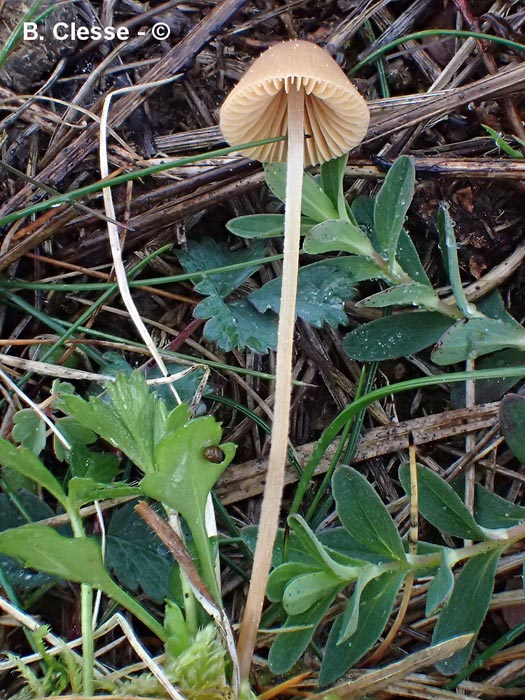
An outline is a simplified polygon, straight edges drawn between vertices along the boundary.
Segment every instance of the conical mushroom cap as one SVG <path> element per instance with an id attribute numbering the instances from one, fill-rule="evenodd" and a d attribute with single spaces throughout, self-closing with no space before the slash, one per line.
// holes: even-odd
<path id="1" fill-rule="evenodd" d="M 305 164 L 318 164 L 342 155 L 358 145 L 366 134 L 369 122 L 369 112 L 365 101 L 330 55 L 323 49 L 315 44 L 300 39 L 276 44 L 258 57 L 223 103 L 220 113 L 220 126 L 225 140 L 233 146 L 252 141 L 287 135 L 287 95 L 292 85 L 302 84 L 305 95 L 305 132 L 310 138 L 305 138 Z M 247 156 L 265 162 L 286 161 L 286 141 L 281 142 L 242 150 Z"/>

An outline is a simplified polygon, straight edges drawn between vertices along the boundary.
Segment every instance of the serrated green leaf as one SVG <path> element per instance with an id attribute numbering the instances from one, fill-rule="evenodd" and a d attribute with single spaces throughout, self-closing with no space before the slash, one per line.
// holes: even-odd
<path id="1" fill-rule="evenodd" d="M 304 251 L 311 254 L 318 254 L 328 252 L 346 252 L 357 255 L 368 256 L 372 256 L 374 252 L 372 244 L 362 230 L 347 220 L 339 219 L 334 219 L 330 220 L 326 220 L 314 226 L 305 237 L 303 244 Z"/>
<path id="2" fill-rule="evenodd" d="M 467 299 L 464 292 L 460 275 L 456 241 L 453 222 L 450 216 L 448 204 L 442 204 L 439 209 L 437 222 L 440 248 L 453 293 L 458 307 L 467 319 L 478 314 L 475 305 L 470 303 Z"/>
<path id="3" fill-rule="evenodd" d="M 353 468 L 344 466 L 339 468 L 334 474 L 332 481 L 333 494 L 336 502 L 339 519 L 351 536 L 365 548 L 388 561 L 404 561 L 406 557 L 401 538 L 393 521 L 385 506 L 373 488 L 362 475 Z"/>
<path id="4" fill-rule="evenodd" d="M 412 240 L 405 229 L 402 229 L 399 237 L 396 255 L 396 259 L 401 267 L 414 281 L 431 287 L 431 283 L 422 264 L 415 246 Z"/>
<path id="5" fill-rule="evenodd" d="M 33 409 L 21 409 L 14 414 L 13 419 L 14 425 L 12 431 L 12 435 L 13 439 L 24 447 L 31 450 L 35 455 L 39 455 L 45 447 L 46 441 L 46 425 Z"/>
<path id="6" fill-rule="evenodd" d="M 69 458 L 72 477 L 90 478 L 103 483 L 107 483 L 111 482 L 119 471 L 119 459 L 117 455 L 109 452 L 94 452 L 81 445 L 72 448 Z"/>
<path id="7" fill-rule="evenodd" d="M 75 395 L 64 395 L 57 400 L 56 404 L 65 414 L 75 418 L 80 424 L 89 429 L 126 454 L 129 459 L 145 473 L 154 470 L 154 450 L 156 445 L 165 434 L 167 410 L 165 405 L 149 388 L 143 375 L 136 371 L 130 375 L 118 374 L 114 383 L 106 384 L 109 403 L 97 397 L 90 397 L 88 402 Z"/>
<path id="8" fill-rule="evenodd" d="M 325 192 L 338 212 L 340 218 L 346 218 L 347 214 L 346 201 L 344 195 L 344 188 L 343 184 L 346 165 L 348 158 L 348 154 L 344 153 L 341 157 L 332 159 L 321 164 L 320 171 L 320 182 L 322 190 Z"/>
<path id="9" fill-rule="evenodd" d="M 443 549 L 439 567 L 434 577 L 431 582 L 427 592 L 425 615 L 428 617 L 435 614 L 446 605 L 452 593 L 454 585 L 454 577 L 451 566 L 455 563 L 454 552 L 446 548 Z"/>
<path id="10" fill-rule="evenodd" d="M 99 544 L 93 539 L 84 537 L 76 538 L 64 537 L 51 528 L 46 526 L 30 524 L 0 532 L 0 552 L 15 559 L 24 565 L 65 579 L 80 583 L 87 583 L 104 591 L 112 588 L 112 582 L 105 569 Z"/>
<path id="11" fill-rule="evenodd" d="M 493 589 L 497 564 L 501 551 L 497 549 L 471 558 L 457 577 L 454 589 L 445 608 L 440 614 L 433 633 L 432 643 L 436 644 L 466 633 L 473 633 L 477 635 L 487 612 Z M 475 640 L 448 659 L 440 663 L 436 666 L 441 673 L 448 675 L 457 673 L 463 669 L 468 662 Z"/>
<path id="12" fill-rule="evenodd" d="M 436 312 L 424 311 L 398 313 L 380 318 L 358 327 L 346 336 L 343 341 L 343 348 L 348 355 L 355 359 L 365 361 L 378 361 L 388 359 L 393 359 L 415 353 L 435 343 L 452 324 L 453 320 Z"/>
<path id="13" fill-rule="evenodd" d="M 250 239 L 254 238 L 263 239 L 283 236 L 284 230 L 284 215 L 280 214 L 257 214 L 238 217 L 227 222 L 226 227 L 231 233 L 239 237 Z M 302 217 L 301 226 L 301 233 L 305 234 L 316 223 L 312 220 Z"/>
<path id="14" fill-rule="evenodd" d="M 484 317 L 459 320 L 444 333 L 432 353 L 432 360 L 440 365 L 451 364 L 471 359 L 508 347 L 512 347 L 525 351 L 525 329 L 519 330 L 512 324 L 497 320 Z"/>
<path id="15" fill-rule="evenodd" d="M 230 351 L 235 348 L 242 350 L 247 347 L 253 351 L 261 354 L 265 354 L 277 346 L 277 329 L 278 319 L 276 315 L 270 312 L 263 314 L 259 313 L 252 304 L 245 300 L 226 303 L 216 295 L 211 295 L 198 304 L 194 312 L 195 318 L 205 318 L 209 319 L 204 327 L 204 334 L 207 340 L 216 343 L 219 348 L 225 351 Z"/>
<path id="16" fill-rule="evenodd" d="M 316 222 L 337 218 L 338 214 L 337 209 L 314 178 L 309 173 L 305 172 L 303 178 L 301 211 L 303 215 L 311 219 Z M 264 166 L 266 184 L 274 195 L 282 202 L 285 202 L 286 192 L 286 163 L 266 163 Z"/>
<path id="17" fill-rule="evenodd" d="M 177 255 L 184 270 L 189 273 L 198 272 L 205 272 L 209 269 L 221 268 L 242 263 L 246 263 L 264 256 L 264 242 L 255 241 L 248 247 L 233 252 L 226 244 L 217 242 L 210 238 L 205 238 L 198 242 L 193 242 L 187 252 L 178 251 Z M 260 268 L 260 263 L 246 268 L 234 269 L 207 275 L 195 284 L 195 290 L 203 295 L 216 294 L 223 299 L 237 288 Z"/>
<path id="18" fill-rule="evenodd" d="M 372 295 L 358 302 L 358 306 L 382 308 L 395 305 L 400 306 L 416 306 L 429 310 L 435 310 L 439 303 L 439 298 L 432 288 L 426 285 L 417 283 L 407 283 L 392 287 Z"/>
<path id="19" fill-rule="evenodd" d="M 320 623 L 334 599 L 335 594 L 331 593 L 319 599 L 307 612 L 300 615 L 288 617 L 272 645 L 269 654 L 268 661 L 271 672 L 278 675 L 285 673 L 290 669 L 303 653 L 311 641 L 317 627 Z"/>
<path id="20" fill-rule="evenodd" d="M 173 560 L 166 548 L 134 510 L 135 501 L 124 506 L 113 514 L 107 533 L 106 565 L 109 569 L 122 584 L 131 591 L 136 592 L 140 589 L 150 598 L 157 602 L 162 602 L 170 593 L 169 583 L 170 573 L 173 569 Z"/>
<path id="21" fill-rule="evenodd" d="M 74 448 L 80 446 L 84 447 L 97 441 L 97 436 L 93 431 L 79 423 L 76 419 L 67 416 L 56 420 L 56 426 L 61 433 L 66 439 L 69 444 Z M 70 451 L 66 449 L 63 443 L 54 434 L 53 439 L 54 452 L 59 461 L 65 461 Z"/>
<path id="22" fill-rule="evenodd" d="M 484 540 L 485 536 L 456 492 L 447 482 L 432 471 L 418 464 L 417 472 L 419 499 L 418 504 L 421 515 L 441 532 L 461 538 L 477 540 Z M 410 472 L 408 464 L 404 464 L 399 467 L 399 479 L 403 488 L 408 495 L 410 492 Z"/>
<path id="23" fill-rule="evenodd" d="M 282 600 L 283 606 L 287 614 L 291 616 L 295 615 L 299 615 L 310 609 L 321 597 L 325 596 L 330 591 L 336 591 L 342 587 L 341 580 L 329 571 L 318 571 L 314 572 L 310 572 L 294 577 L 285 588 Z"/>
<path id="24" fill-rule="evenodd" d="M 509 528 L 516 524 L 525 522 L 525 506 L 521 506 L 514 504 L 482 486 L 482 485 L 476 482 L 475 491 L 474 516 L 479 525 L 482 527 L 490 529 Z"/>
<path id="25" fill-rule="evenodd" d="M 333 266 L 328 261 L 305 266 L 299 270 L 298 277 L 298 286 L 296 304 L 296 315 L 316 327 L 322 327 L 325 322 L 334 327 L 347 324 L 347 318 L 343 304 L 354 296 L 355 290 L 350 279 L 346 273 Z M 259 312 L 263 313 L 270 309 L 277 314 L 280 310 L 281 292 L 281 278 L 270 281 L 249 295 L 249 300 Z"/>
<path id="26" fill-rule="evenodd" d="M 402 156 L 397 159 L 389 170 L 381 187 L 375 199 L 374 216 L 374 223 L 378 241 L 381 250 L 385 255 L 392 270 L 395 260 L 399 237 L 405 221 L 406 214 L 413 198 L 415 182 L 415 167 L 412 159 L 407 156 Z"/>
<path id="27" fill-rule="evenodd" d="M 365 588 L 361 596 L 359 607 L 359 624 L 355 633 L 346 641 L 339 644 L 342 627 L 343 614 L 337 618 L 330 632 L 325 649 L 319 677 L 319 686 L 325 687 L 335 682 L 350 668 L 355 665 L 372 646 L 381 634 L 387 623 L 393 607 L 397 593 L 405 576 L 404 572 L 388 572 L 371 581 Z"/>
<path id="28" fill-rule="evenodd" d="M 511 451 L 522 464 L 525 464 L 525 443 L 523 439 L 525 428 L 525 397 L 517 394 L 507 394 L 502 400 L 500 405 L 499 418 L 502 433 Z"/>
<path id="29" fill-rule="evenodd" d="M 64 490 L 58 481 L 31 450 L 24 447 L 16 447 L 5 439 L 0 438 L 0 465 L 11 469 L 34 481 L 56 498 L 56 499 L 66 510 L 68 505 L 67 499 Z"/>
<path id="30" fill-rule="evenodd" d="M 190 421 L 181 428 L 168 436 L 157 445 L 155 452 L 155 470 L 143 478 L 140 485 L 145 494 L 167 505 L 177 512 L 182 514 L 190 527 L 195 520 L 202 517 L 207 497 L 219 477 L 233 459 L 236 447 L 231 443 L 220 444 L 222 433 L 220 425 L 212 416 L 204 416 Z M 219 463 L 212 463 L 204 457 L 204 448 L 218 445 L 224 454 L 224 460 Z"/>

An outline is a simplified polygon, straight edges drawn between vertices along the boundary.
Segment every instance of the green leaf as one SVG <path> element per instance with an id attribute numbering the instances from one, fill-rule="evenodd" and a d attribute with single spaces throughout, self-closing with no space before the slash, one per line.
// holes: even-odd
<path id="1" fill-rule="evenodd" d="M 357 224 L 366 234 L 372 243 L 374 248 L 377 252 L 381 252 L 381 250 L 377 238 L 374 221 L 374 213 L 375 201 L 374 197 L 362 195 L 355 198 L 351 205 L 351 210 Z"/>
<path id="2" fill-rule="evenodd" d="M 341 561 L 336 561 L 328 552 L 315 535 L 302 516 L 295 514 L 291 514 L 288 519 L 288 523 L 295 536 L 303 549 L 311 559 L 324 569 L 329 571 L 342 581 L 349 582 L 357 578 L 358 570 L 361 566 L 363 562 L 343 556 Z"/>
<path id="3" fill-rule="evenodd" d="M 506 347 L 513 347 L 525 351 L 525 329 L 518 330 L 514 325 L 502 321 L 483 317 L 459 320 L 444 333 L 432 353 L 432 360 L 440 365 L 457 363 L 499 350 Z"/>
<path id="4" fill-rule="evenodd" d="M 375 199 L 374 221 L 378 242 L 381 250 L 386 256 L 392 270 L 395 260 L 399 237 L 405 221 L 406 214 L 413 198 L 415 182 L 415 167 L 412 159 L 407 156 L 400 156 L 388 171 L 382 186 Z"/>
<path id="5" fill-rule="evenodd" d="M 0 438 L 0 465 L 12 469 L 35 482 L 48 491 L 61 504 L 64 509 L 67 509 L 68 503 L 64 490 L 58 481 L 31 450 L 24 447 L 16 447 L 5 439 Z"/>
<path id="6" fill-rule="evenodd" d="M 362 475 L 353 468 L 344 466 L 339 468 L 334 474 L 332 481 L 332 486 L 339 518 L 342 524 L 354 539 L 367 549 L 389 561 L 404 561 L 406 557 L 401 538 L 393 521 L 388 511 L 373 488 Z"/>
<path id="7" fill-rule="evenodd" d="M 91 397 L 88 402 L 75 395 L 64 395 L 55 402 L 58 408 L 123 452 L 137 466 L 144 472 L 152 471 L 154 467 L 154 450 L 156 445 L 165 434 L 167 410 L 165 405 L 149 388 L 143 375 L 137 370 L 130 375 L 118 374 L 114 383 L 106 383 L 109 403 L 97 397 Z"/>
<path id="8" fill-rule="evenodd" d="M 428 617 L 437 613 L 446 605 L 452 593 L 454 585 L 454 577 L 451 566 L 455 563 L 454 552 L 445 548 L 442 552 L 440 564 L 437 572 L 432 580 L 428 589 L 426 602 L 425 615 Z"/>
<path id="9" fill-rule="evenodd" d="M 340 219 L 331 219 L 315 225 L 305 237 L 303 245 L 304 251 L 311 254 L 318 254 L 328 252 L 347 252 L 353 254 L 365 256 L 372 256 L 374 252 L 372 244 L 359 227 L 346 220 Z"/>
<path id="10" fill-rule="evenodd" d="M 525 464 L 525 442 L 523 438 L 525 430 L 525 397 L 517 394 L 507 394 L 502 400 L 500 405 L 499 418 L 502 433 L 511 451 L 522 464 Z"/>
<path id="11" fill-rule="evenodd" d="M 424 311 L 404 312 L 380 318 L 358 327 L 346 336 L 343 341 L 343 348 L 348 355 L 356 360 L 369 361 L 392 359 L 413 354 L 435 343 L 452 323 L 451 319 L 436 312 Z"/>
<path id="12" fill-rule="evenodd" d="M 243 300 L 226 303 L 216 295 L 212 295 L 200 302 L 194 311 L 194 317 L 209 319 L 204 327 L 204 335 L 206 339 L 217 344 L 219 348 L 227 352 L 236 349 L 243 350 L 247 347 L 256 353 L 264 354 L 277 346 L 277 327 L 278 319 L 276 315 L 272 313 L 260 314 L 249 301 Z"/>
<path id="13" fill-rule="evenodd" d="M 338 212 L 338 218 L 346 218 L 347 214 L 347 210 L 346 201 L 344 195 L 344 188 L 343 184 L 346 165 L 348 158 L 348 154 L 346 153 L 340 157 L 332 159 L 321 164 L 320 171 L 320 182 L 322 190 L 325 192 Z"/>
<path id="14" fill-rule="evenodd" d="M 281 602 L 285 589 L 292 579 L 314 571 L 318 571 L 318 566 L 303 562 L 293 561 L 289 561 L 278 566 L 270 573 L 267 586 L 266 597 L 272 602 Z"/>
<path id="15" fill-rule="evenodd" d="M 100 483 L 91 478 L 73 477 L 68 484 L 68 493 L 70 500 L 77 508 L 92 501 L 133 496 L 138 497 L 141 495 L 141 491 L 137 487 L 133 487 L 123 482 L 109 483 Z"/>
<path id="16" fill-rule="evenodd" d="M 422 264 L 417 251 L 412 240 L 404 228 L 402 229 L 399 237 L 396 255 L 396 259 L 403 270 L 415 281 L 431 287 L 431 283 Z"/>
<path id="17" fill-rule="evenodd" d="M 189 273 L 198 272 L 206 273 L 206 270 L 236 265 L 240 263 L 246 263 L 264 256 L 264 242 L 254 241 L 249 247 L 232 252 L 226 244 L 216 242 L 210 238 L 205 238 L 198 242 L 193 242 L 187 252 L 178 251 L 177 255 L 184 270 Z M 216 294 L 223 299 L 237 288 L 260 268 L 260 264 L 247 267 L 238 269 L 232 269 L 219 273 L 205 275 L 203 279 L 195 284 L 195 290 L 204 295 Z"/>
<path id="18" fill-rule="evenodd" d="M 361 281 L 366 280 L 380 279 L 384 278 L 384 270 L 376 263 L 369 259 L 352 255 L 348 255 L 325 260 L 332 266 L 336 266 L 338 270 L 345 272 L 350 282 L 354 284 Z"/>
<path id="19" fill-rule="evenodd" d="M 293 578 L 285 588 L 282 600 L 283 606 L 288 615 L 299 615 L 310 609 L 322 596 L 327 594 L 331 590 L 335 591 L 341 588 L 343 584 L 339 578 L 329 571 L 318 571 L 306 573 Z"/>
<path id="20" fill-rule="evenodd" d="M 287 618 L 277 637 L 273 643 L 269 653 L 268 661 L 271 672 L 278 675 L 286 673 L 301 656 L 311 641 L 316 629 L 326 614 L 335 597 L 335 593 L 331 593 L 322 597 L 305 613 Z"/>
<path id="21" fill-rule="evenodd" d="M 72 476 L 75 477 L 89 478 L 99 482 L 108 483 L 112 481 L 118 472 L 119 468 L 119 460 L 116 454 L 105 452 L 94 452 L 81 445 L 72 448 L 69 460 Z"/>
<path id="22" fill-rule="evenodd" d="M 284 215 L 280 214 L 256 214 L 238 217 L 227 222 L 226 227 L 231 233 L 237 236 L 248 239 L 255 238 L 261 239 L 279 237 L 283 235 L 284 229 Z M 303 217 L 301 224 L 301 233 L 306 233 L 315 223 L 314 221 Z"/>
<path id="23" fill-rule="evenodd" d="M 475 384 L 476 390 L 476 403 L 486 403 L 498 400 L 518 383 L 523 378 L 518 376 L 507 377 L 503 370 L 501 378 L 489 380 L 477 380 Z M 502 350 L 482 358 L 476 362 L 476 369 L 497 368 L 505 369 L 510 367 L 525 366 L 525 352 L 513 349 L 506 350 Z"/>
<path id="24" fill-rule="evenodd" d="M 0 551 L 5 554 L 19 561 L 25 566 L 76 582 L 89 584 L 104 591 L 111 589 L 113 583 L 105 569 L 99 544 L 93 539 L 84 537 L 76 538 L 64 537 L 51 528 L 46 526 L 30 524 L 0 532 Z"/>
<path id="25" fill-rule="evenodd" d="M 512 158 L 521 159 L 524 157 L 522 152 L 518 150 L 513 148 L 510 144 L 508 144 L 503 135 L 502 135 L 487 125 L 481 124 L 482 128 L 486 130 L 488 134 L 492 137 L 497 147 Z"/>
<path id="26" fill-rule="evenodd" d="M 138 592 L 140 588 L 148 597 L 157 602 L 161 602 L 169 595 L 170 589 L 169 582 L 170 574 L 174 566 L 172 558 L 166 548 L 147 525 L 134 511 L 135 501 L 122 507 L 112 516 L 107 535 L 106 565 L 124 587 L 134 592 Z"/>
<path id="27" fill-rule="evenodd" d="M 487 612 L 493 589 L 497 564 L 501 551 L 497 549 L 471 558 L 457 577 L 454 588 L 447 605 L 441 613 L 434 629 L 432 643 L 436 644 L 466 633 L 473 633 L 477 635 Z M 437 664 L 437 669 L 444 674 L 455 674 L 462 670 L 468 662 L 475 640 L 448 659 Z"/>
<path id="28" fill-rule="evenodd" d="M 303 177 L 302 198 L 301 210 L 303 215 L 317 222 L 333 219 L 338 217 L 337 209 L 314 178 L 309 173 L 305 172 Z M 270 190 L 281 202 L 285 203 L 286 183 L 286 163 L 266 163 L 264 167 L 266 183 Z"/>
<path id="29" fill-rule="evenodd" d="M 477 302 L 478 310 L 490 318 L 503 321 L 513 326 L 519 330 L 523 330 L 522 325 L 507 312 L 502 296 L 497 289 L 492 291 Z"/>
<path id="30" fill-rule="evenodd" d="M 520 523 L 525 522 L 525 506 L 521 506 L 514 504 L 482 486 L 482 485 L 476 482 L 475 491 L 474 516 L 479 525 L 485 528 L 491 529 L 508 528 Z"/>
<path id="31" fill-rule="evenodd" d="M 463 289 L 459 268 L 456 240 L 454 230 L 454 225 L 449 212 L 449 208 L 447 204 L 442 204 L 439 209 L 437 222 L 439 237 L 441 251 L 445 266 L 456 302 L 463 315 L 468 318 L 477 315 L 477 310 L 474 304 L 468 302 Z"/>
<path id="32" fill-rule="evenodd" d="M 330 632 L 325 649 L 319 677 L 319 686 L 324 687 L 330 685 L 340 678 L 348 669 L 355 665 L 377 640 L 386 626 L 401 584 L 405 576 L 405 572 L 388 572 L 371 581 L 365 588 L 361 596 L 359 604 L 359 624 L 355 633 L 345 642 L 339 644 L 342 628 L 343 614 L 337 618 Z"/>
<path id="33" fill-rule="evenodd" d="M 338 645 L 344 643 L 358 630 L 361 597 L 366 587 L 372 580 L 378 576 L 379 571 L 377 567 L 370 566 L 363 569 L 356 582 L 352 595 L 342 616 L 340 626 L 340 632 L 338 640 Z"/>
<path id="34" fill-rule="evenodd" d="M 313 264 L 301 268 L 298 274 L 298 287 L 296 303 L 296 315 L 319 329 L 325 322 L 333 327 L 347 324 L 347 318 L 344 308 L 344 303 L 355 296 L 355 290 L 348 275 L 327 261 Z M 281 292 L 281 278 L 270 281 L 249 295 L 249 300 L 259 312 L 263 313 L 269 309 L 278 314 L 280 310 Z"/>
<path id="35" fill-rule="evenodd" d="M 72 447 L 73 448 L 80 446 L 84 447 L 97 441 L 97 437 L 95 433 L 81 424 L 76 419 L 66 416 L 56 421 L 56 426 Z M 53 438 L 54 442 L 53 444 L 56 457 L 60 461 L 65 461 L 68 456 L 68 451 L 60 440 L 54 434 Z"/>
<path id="36" fill-rule="evenodd" d="M 13 421 L 14 425 L 12 431 L 12 436 L 15 441 L 21 444 L 26 448 L 31 450 L 34 454 L 39 455 L 45 447 L 46 441 L 46 426 L 37 413 L 32 409 L 21 409 L 14 414 Z"/>
<path id="37" fill-rule="evenodd" d="M 26 593 L 55 581 L 55 577 L 45 573 L 32 570 L 21 567 L 13 558 L 0 555 L 0 565 L 7 579 L 16 590 Z M 17 501 L 32 520 L 37 521 L 57 515 L 47 504 L 35 495 L 26 491 L 20 491 L 17 495 Z M 20 512 L 11 502 L 6 494 L 2 493 L 0 497 L 0 532 L 28 523 Z"/>
<path id="38" fill-rule="evenodd" d="M 221 427 L 211 415 L 192 420 L 160 442 L 155 451 L 155 471 L 145 476 L 142 480 L 140 486 L 146 494 L 182 514 L 191 528 L 193 521 L 203 518 L 206 500 L 216 481 L 232 460 L 236 449 L 233 443 L 220 444 L 222 433 Z M 219 463 L 212 463 L 204 457 L 204 448 L 218 445 L 224 454 L 224 460 Z"/>
<path id="39" fill-rule="evenodd" d="M 411 305 L 420 307 L 429 310 L 435 310 L 439 303 L 439 298 L 432 288 L 426 285 L 417 283 L 408 283 L 399 285 L 387 289 L 372 295 L 358 302 L 358 306 L 382 308 L 394 305 L 403 306 Z"/>
<path id="40" fill-rule="evenodd" d="M 423 517 L 433 525 L 441 532 L 466 539 L 484 540 L 485 536 L 458 495 L 448 483 L 432 471 L 418 464 L 417 471 L 419 498 L 419 510 Z M 410 494 L 410 472 L 408 464 L 404 464 L 399 467 L 399 478 L 402 486 L 406 493 Z"/>

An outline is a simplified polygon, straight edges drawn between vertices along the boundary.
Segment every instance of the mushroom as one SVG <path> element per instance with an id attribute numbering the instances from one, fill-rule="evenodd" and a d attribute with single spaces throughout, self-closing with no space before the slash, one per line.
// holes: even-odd
<path id="1" fill-rule="evenodd" d="M 268 470 L 252 573 L 245 611 L 241 625 L 238 650 L 242 679 L 248 676 L 265 594 L 273 547 L 278 527 L 287 449 L 292 381 L 292 356 L 300 241 L 300 226 L 303 170 L 305 165 L 315 165 L 340 156 L 358 145 L 368 131 L 369 115 L 366 103 L 334 60 L 324 49 L 308 41 L 292 40 L 272 46 L 255 61 L 226 99 L 220 111 L 220 126 L 226 141 L 233 145 L 287 135 L 286 140 L 244 149 L 246 156 L 265 162 L 287 161 L 283 270 L 278 335 L 274 412 Z"/>

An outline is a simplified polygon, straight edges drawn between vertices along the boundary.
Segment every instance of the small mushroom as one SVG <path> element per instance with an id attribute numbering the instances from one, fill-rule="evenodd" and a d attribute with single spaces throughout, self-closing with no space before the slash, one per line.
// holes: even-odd
<path id="1" fill-rule="evenodd" d="M 265 162 L 287 161 L 283 271 L 278 333 L 274 411 L 268 471 L 253 566 L 253 572 L 239 639 L 239 659 L 242 679 L 248 676 L 265 594 L 273 547 L 277 531 L 285 469 L 291 395 L 293 335 L 294 330 L 300 239 L 300 226 L 303 170 L 305 165 L 315 165 L 340 156 L 357 146 L 367 133 L 369 114 L 366 103 L 331 56 L 322 48 L 308 41 L 294 40 L 275 45 L 262 54 L 253 64 L 225 100 L 220 113 L 220 126 L 226 141 L 235 145 L 287 135 L 287 140 L 244 149 L 246 156 Z"/>

